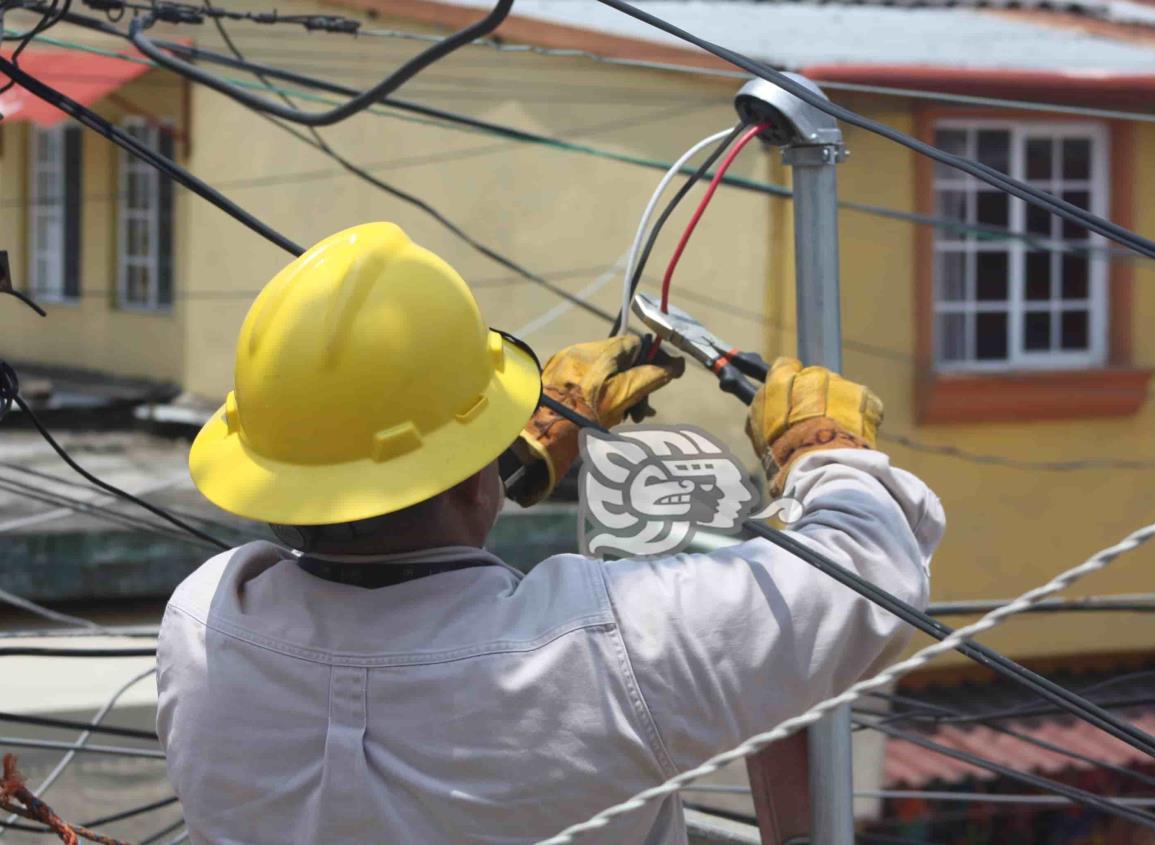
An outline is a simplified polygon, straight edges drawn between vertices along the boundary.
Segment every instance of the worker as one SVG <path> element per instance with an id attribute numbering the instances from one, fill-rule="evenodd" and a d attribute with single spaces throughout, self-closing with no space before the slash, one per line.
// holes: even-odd
<path id="1" fill-rule="evenodd" d="M 191 842 L 218 845 L 385 843 L 392 845 L 533 844 L 804 710 L 893 659 L 906 634 L 898 619 L 760 538 L 710 553 L 605 561 L 568 553 L 550 557 L 523 575 L 483 548 L 504 501 L 498 459 L 508 451 L 523 465 L 519 495 L 526 501 L 543 499 L 578 455 L 578 426 L 538 404 L 543 392 L 608 428 L 682 372 L 682 360 L 664 355 L 638 363 L 638 339 L 621 337 L 573 346 L 554 355 L 542 372 L 523 344 L 488 327 L 468 287 L 452 268 L 389 223 L 371 223 L 334 234 L 289 264 L 258 295 L 239 333 L 234 389 L 191 446 L 190 471 L 199 491 L 226 511 L 269 524 L 280 542 L 255 541 L 215 556 L 185 579 L 169 601 L 158 642 L 159 732 Z M 793 536 L 909 603 L 926 605 L 929 560 L 945 525 L 939 501 L 919 479 L 893 467 L 874 441 L 883 408 L 869 390 L 822 369 L 780 358 L 750 408 L 747 431 L 772 481 L 805 505 Z M 680 804 L 675 797 L 625 815 L 582 841 L 605 845 L 671 845 L 688 842 Z"/>

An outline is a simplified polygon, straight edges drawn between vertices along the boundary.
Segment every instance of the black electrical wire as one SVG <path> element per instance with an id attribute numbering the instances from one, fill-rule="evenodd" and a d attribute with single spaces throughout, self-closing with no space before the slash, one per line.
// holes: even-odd
<path id="1" fill-rule="evenodd" d="M 479 241 L 422 198 L 389 184 L 359 167 L 335 151 L 326 143 L 317 141 L 267 115 L 261 115 L 282 129 L 326 155 L 350 173 L 383 191 L 423 211 L 478 252 L 529 281 L 542 287 L 577 307 L 612 324 L 615 319 L 613 314 L 573 294 L 489 247 Z"/>
<path id="2" fill-rule="evenodd" d="M 136 729 L 104 725 L 23 714 L 0 712 L 0 722 L 32 725 L 66 730 L 105 734 L 154 741 L 158 740 L 158 735 L 154 732 Z"/>
<path id="3" fill-rule="evenodd" d="M 158 651 L 155 647 L 96 648 L 90 649 L 64 648 L 31 646 L 1 646 L 0 651 L 0 657 L 30 656 L 43 657 L 82 658 L 114 658 L 147 657 L 155 656 Z"/>
<path id="4" fill-rule="evenodd" d="M 89 482 L 108 492 L 131 502 L 194 536 L 223 550 L 230 549 L 229 545 L 163 509 L 96 477 L 78 464 L 58 442 L 43 424 L 35 412 L 19 393 L 19 381 L 14 369 L 5 362 L 0 361 L 0 420 L 13 403 L 23 411 L 36 429 L 57 455 L 72 469 Z"/>
<path id="5" fill-rule="evenodd" d="M 152 536 L 205 546 L 204 542 L 185 533 L 116 511 L 108 507 L 44 491 L 31 485 L 27 485 L 7 479 L 0 479 L 0 489 L 46 504 L 69 510 L 75 513 L 141 532 Z"/>
<path id="6" fill-rule="evenodd" d="M 115 823 L 173 805 L 180 800 L 175 796 L 155 801 L 127 810 L 81 823 L 82 826 L 91 830 L 103 825 Z M 56 832 L 50 828 L 14 822 L 0 824 L 0 831 L 8 829 L 41 834 L 55 834 Z"/>
<path id="7" fill-rule="evenodd" d="M 1127 767 L 1085 755 L 1031 735 L 987 720 L 983 719 L 976 722 L 988 729 L 1042 749 L 1100 768 L 1106 769 L 1136 780 L 1150 786 L 1155 786 L 1155 778 Z M 918 710 L 906 710 L 888 713 L 872 713 L 886 724 L 897 722 L 910 721 L 923 714 L 930 714 L 932 719 L 935 712 L 950 715 L 963 715 L 963 711 L 943 705 L 938 705 L 899 695 L 873 691 L 870 696 L 899 704 L 906 708 L 918 708 Z"/>
<path id="8" fill-rule="evenodd" d="M 7 461 L 0 461 L 0 469 L 6 469 L 35 477 L 56 484 L 88 492 L 93 492 L 116 499 L 114 495 L 91 484 Z M 230 530 L 235 527 L 180 508 L 169 506 L 166 510 L 191 521 L 200 523 L 206 526 Z M 7 484 L 27 485 L 30 489 L 46 494 L 50 492 L 42 487 L 38 488 L 32 485 L 12 479 L 7 479 Z M 63 494 L 51 493 L 62 499 L 70 499 L 75 502 L 83 502 L 84 500 L 74 499 Z"/>
<path id="9" fill-rule="evenodd" d="M 167 176 L 210 202 L 256 233 L 297 257 L 304 249 L 250 214 L 184 168 L 143 144 L 94 112 L 14 65 L 10 59 L 0 57 L 0 71 L 33 95 L 55 107 L 138 158 L 142 159 Z"/>
<path id="10" fill-rule="evenodd" d="M 143 29 L 154 21 L 155 15 L 131 20 L 128 34 L 131 41 L 142 53 L 161 66 L 207 86 L 256 111 L 276 116 L 294 123 L 309 126 L 325 126 L 337 123 L 375 104 L 430 65 L 472 41 L 487 35 L 499 26 L 509 14 L 513 0 L 497 0 L 495 6 L 484 18 L 441 40 L 406 62 L 375 86 L 357 94 L 345 103 L 323 112 L 311 113 L 275 103 L 264 97 L 256 96 L 194 65 L 166 53 L 144 35 Z"/>
<path id="11" fill-rule="evenodd" d="M 153 845 L 171 834 L 184 825 L 183 818 L 170 824 L 153 834 L 141 840 L 137 845 Z"/>
<path id="12" fill-rule="evenodd" d="M 21 54 L 36 37 L 57 24 L 68 14 L 71 8 L 72 0 L 52 0 L 50 6 L 43 12 L 40 21 L 19 38 L 19 43 L 10 57 L 10 61 L 17 65 Z M 15 85 L 15 81 L 11 79 L 0 88 L 0 95 L 4 94 Z M 7 11 L 10 3 L 5 2 L 0 9 Z"/>
<path id="13" fill-rule="evenodd" d="M 834 103 L 783 73 L 761 62 L 697 36 L 623 0 L 598 0 L 603 4 L 689 43 L 763 79 L 769 81 L 808 104 L 840 120 L 886 138 L 941 163 L 970 175 L 1007 193 L 1132 249 L 1148 258 L 1155 258 L 1155 243 L 1125 228 L 978 162 L 946 152 L 877 121 L 867 118 Z"/>
<path id="14" fill-rule="evenodd" d="M 1032 671 L 984 645 L 971 641 L 963 641 L 955 649 L 980 664 L 1016 681 L 1041 697 L 1064 708 L 1107 733 L 1155 758 L 1155 738 L 1124 720 L 1119 719 L 1100 706 Z M 841 566 L 797 540 L 789 534 L 752 520 L 743 523 L 745 528 L 786 550 L 935 639 L 941 641 L 955 633 L 953 629 Z"/>
<path id="15" fill-rule="evenodd" d="M 662 228 L 682 200 L 689 192 L 706 174 L 713 165 L 737 138 L 745 127 L 745 123 L 740 121 L 734 128 L 714 149 L 710 154 L 687 179 L 667 204 L 651 228 L 647 239 L 638 259 L 637 264 L 629 281 L 631 300 L 640 285 L 646 265 Z M 618 332 L 624 315 L 619 313 L 615 319 L 609 334 L 613 337 Z"/>
<path id="16" fill-rule="evenodd" d="M 1119 719 L 1103 708 L 981 644 L 965 640 L 954 649 L 976 662 L 1030 689 L 1042 698 L 1054 703 L 1114 737 L 1150 756 L 1155 757 L 1155 738 L 1124 720 Z M 788 551 L 850 589 L 936 640 L 945 640 L 954 630 L 799 541 L 789 534 L 754 520 L 747 520 L 742 524 L 746 530 Z M 610 434 L 609 430 L 544 394 L 542 404 L 579 426 Z"/>
<path id="17" fill-rule="evenodd" d="M 299 73 L 224 55 L 181 43 L 157 40 L 153 43 L 192 59 L 201 59 L 235 69 L 265 76 L 344 96 L 352 96 L 357 93 L 355 89 Z M 409 101 L 388 97 L 381 100 L 383 105 L 490 133 L 516 141 L 549 145 L 557 143 L 557 139 Z M 839 205 L 850 210 L 948 228 L 963 228 L 997 237 L 1013 237 L 1033 249 L 1052 249 L 1043 239 L 997 227 L 980 224 L 966 224 L 859 203 L 843 201 Z M 792 192 L 783 188 L 753 184 L 731 176 L 724 176 L 721 184 L 776 197 L 789 198 Z M 69 22 L 121 38 L 127 38 L 126 34 L 106 23 L 86 16 L 70 13 L 64 17 Z M 1094 253 L 1097 248 L 1072 246 L 1067 250 L 1073 254 Z M 667 165 L 660 163 L 635 162 L 639 165 L 664 170 Z M 1056 198 L 1043 193 L 1048 203 Z M 998 178 L 1007 178 L 997 171 L 992 171 Z M 1076 208 L 1079 213 L 1088 213 Z"/>
<path id="18" fill-rule="evenodd" d="M 969 753 L 934 742 L 916 733 L 851 717 L 853 722 L 874 729 L 891 737 L 901 739 L 923 748 L 993 773 L 1010 780 L 1015 780 L 1030 786 L 1064 796 L 1074 802 L 1129 821 L 1147 828 L 1155 829 L 1155 815 L 1118 803 L 1108 798 L 1047 778 L 1008 767 Z"/>

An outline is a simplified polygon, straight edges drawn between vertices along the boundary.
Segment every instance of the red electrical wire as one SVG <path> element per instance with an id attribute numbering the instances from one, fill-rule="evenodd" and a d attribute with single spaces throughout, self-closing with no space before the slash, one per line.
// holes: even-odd
<path id="1" fill-rule="evenodd" d="M 674 271 L 692 234 L 727 170 L 745 146 L 760 133 L 771 128 L 771 124 L 764 122 L 751 127 L 742 134 L 727 153 L 714 175 L 707 189 L 692 216 L 672 255 L 664 275 L 661 290 L 661 310 L 667 313 L 670 286 Z"/>

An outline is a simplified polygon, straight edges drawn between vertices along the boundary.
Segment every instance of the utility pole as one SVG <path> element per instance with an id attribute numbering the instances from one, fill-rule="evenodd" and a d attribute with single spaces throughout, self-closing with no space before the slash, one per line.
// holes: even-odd
<path id="1" fill-rule="evenodd" d="M 795 246 L 797 353 L 802 363 L 841 371 L 841 340 L 836 165 L 846 157 L 841 132 L 836 120 L 765 80 L 755 79 L 746 84 L 735 98 L 738 114 L 750 120 L 768 120 L 774 125 L 762 137 L 782 148 L 783 161 L 792 168 Z M 764 845 L 783 845 L 806 836 L 811 845 L 854 845 L 852 745 L 849 707 L 843 705 L 810 728 L 804 741 L 798 737 L 786 747 L 777 744 L 748 761 Z M 821 89 L 805 78 L 791 73 L 794 79 L 821 94 Z M 796 764 L 807 761 L 808 777 L 804 782 Z M 801 814 L 809 806 L 809 831 L 798 829 L 807 821 Z"/>

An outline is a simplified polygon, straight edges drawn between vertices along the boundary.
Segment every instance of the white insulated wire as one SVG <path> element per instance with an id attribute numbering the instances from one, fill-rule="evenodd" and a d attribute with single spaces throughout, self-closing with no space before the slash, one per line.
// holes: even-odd
<path id="1" fill-rule="evenodd" d="M 732 127 L 720 131 L 700 140 L 686 151 L 669 169 L 659 182 L 642 215 L 631 247 L 629 251 L 625 272 L 618 335 L 625 335 L 629 331 L 631 296 L 631 282 L 649 224 L 659 200 L 669 184 L 691 158 L 704 148 L 728 136 L 732 131 Z"/>
<path id="2" fill-rule="evenodd" d="M 886 686 L 902 676 L 922 667 L 936 657 L 955 648 L 971 637 L 995 627 L 1007 618 L 1070 586 L 1084 577 L 1104 568 L 1117 558 L 1155 537 L 1155 523 L 1133 532 L 1116 544 L 1098 552 L 1081 564 L 1065 571 L 1047 583 L 1027 592 L 1005 605 L 987 614 L 971 625 L 958 629 L 948 637 L 925 648 L 873 678 L 858 682 L 842 693 L 819 703 L 804 713 L 781 722 L 771 730 L 751 737 L 735 748 L 721 753 L 657 786 L 646 789 L 627 800 L 603 810 L 583 822 L 572 825 L 549 839 L 539 841 L 534 845 L 569 845 L 582 834 L 605 827 L 614 819 L 640 809 L 651 802 L 671 795 L 698 779 L 713 773 L 730 763 L 748 756 L 816 722 L 833 709 L 853 702 L 866 693 Z"/>

